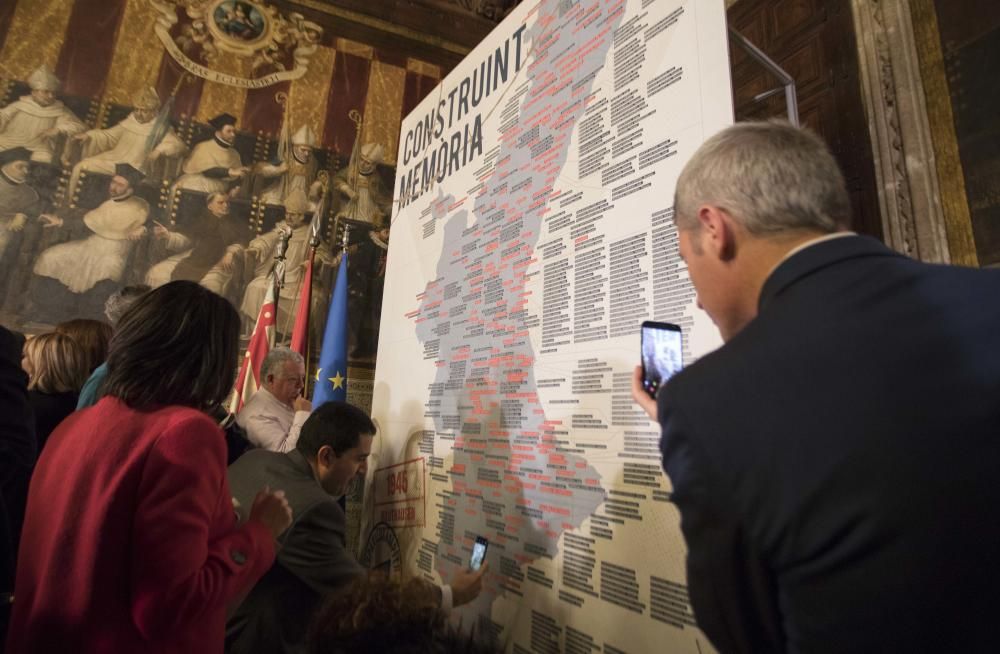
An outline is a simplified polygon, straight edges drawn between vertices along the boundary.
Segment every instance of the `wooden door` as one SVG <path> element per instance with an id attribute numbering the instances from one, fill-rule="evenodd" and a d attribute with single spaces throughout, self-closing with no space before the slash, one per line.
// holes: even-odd
<path id="1" fill-rule="evenodd" d="M 728 10 L 729 24 L 775 61 L 795 79 L 800 120 L 825 138 L 843 169 L 853 206 L 853 230 L 879 238 L 883 237 L 871 143 L 861 93 L 854 27 L 848 0 L 740 0 Z M 761 101 L 755 97 L 781 84 L 731 40 L 731 63 L 737 120 L 756 120 L 786 115 L 784 93 Z"/>

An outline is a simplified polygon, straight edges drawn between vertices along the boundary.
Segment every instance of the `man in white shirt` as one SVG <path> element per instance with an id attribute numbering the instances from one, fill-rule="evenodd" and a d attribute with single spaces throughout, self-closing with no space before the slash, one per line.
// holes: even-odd
<path id="1" fill-rule="evenodd" d="M 312 410 L 311 402 L 301 396 L 305 379 L 305 365 L 302 355 L 287 348 L 279 347 L 271 350 L 265 358 L 261 370 L 263 384 L 238 414 L 236 421 L 246 431 L 249 441 L 256 447 L 278 452 L 288 452 L 295 448 L 301 428 Z"/>

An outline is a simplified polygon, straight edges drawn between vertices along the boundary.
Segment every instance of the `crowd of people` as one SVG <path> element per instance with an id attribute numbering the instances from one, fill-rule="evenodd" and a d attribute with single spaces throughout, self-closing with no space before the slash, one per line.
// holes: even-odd
<path id="1" fill-rule="evenodd" d="M 808 131 L 775 122 L 739 124 L 712 137 L 694 154 L 678 180 L 674 207 L 680 250 L 701 306 L 717 325 L 725 344 L 668 380 L 653 399 L 643 389 L 641 367 L 633 375 L 634 400 L 662 428 L 661 451 L 686 540 L 689 595 L 699 626 L 722 652 L 908 652 L 987 651 L 994 647 L 989 598 L 1000 581 L 1000 494 L 997 489 L 1000 373 L 1000 272 L 921 264 L 849 231 L 850 204 L 841 173 L 824 142 Z M 302 397 L 306 364 L 297 353 L 275 347 L 263 363 L 263 387 L 235 418 L 220 408 L 233 388 L 241 319 L 230 301 L 191 281 L 173 281 L 157 288 L 127 287 L 106 302 L 107 323 L 77 319 L 27 339 L 0 329 L 1 590 L 8 652 L 345 652 L 489 652 L 496 647 L 448 620 L 451 609 L 477 598 L 490 567 L 460 571 L 444 587 L 365 570 L 347 548 L 341 499 L 351 481 L 364 473 L 377 429 L 365 412 L 342 401 L 313 406 Z"/>
<path id="2" fill-rule="evenodd" d="M 305 647 L 310 621 L 324 600 L 377 581 L 380 593 L 407 595 L 410 585 L 384 579 L 372 580 L 347 548 L 342 498 L 352 480 L 364 473 L 376 428 L 364 412 L 344 402 L 328 402 L 314 410 L 301 396 L 305 368 L 301 356 L 285 348 L 274 348 L 264 363 L 265 385 L 234 420 L 221 408 L 231 392 L 239 355 L 240 316 L 229 301 L 193 282 L 177 281 L 156 288 L 126 287 L 107 299 L 107 321 L 75 320 L 26 339 L 4 329 L 0 334 L 2 485 L 2 590 L 7 652 L 152 652 L 156 651 L 299 652 Z M 445 587 L 423 583 L 428 604 L 412 609 L 441 615 L 424 633 L 426 648 L 455 638 L 444 626 L 452 607 L 475 599 L 482 586 L 484 570 L 461 572 Z M 281 423 L 286 402 L 302 411 L 291 439 L 292 421 Z M 328 652 L 328 644 L 316 641 L 309 646 Z M 262 439 L 284 429 L 281 439 Z"/>

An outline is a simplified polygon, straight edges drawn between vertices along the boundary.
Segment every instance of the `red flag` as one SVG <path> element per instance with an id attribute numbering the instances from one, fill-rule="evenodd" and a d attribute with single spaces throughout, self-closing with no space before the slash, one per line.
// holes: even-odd
<path id="1" fill-rule="evenodd" d="M 316 248 L 320 242 L 320 233 L 322 222 L 327 206 L 327 196 L 325 190 L 314 209 L 310 227 L 310 250 L 299 299 L 295 323 L 293 329 L 290 348 L 298 353 L 308 360 L 309 324 L 311 301 L 312 278 Z"/>
<path id="2" fill-rule="evenodd" d="M 309 338 L 309 324 L 312 280 L 315 250 L 311 248 L 305 269 L 295 322 L 293 329 L 290 348 L 306 358 Z"/>
<path id="3" fill-rule="evenodd" d="M 229 408 L 230 413 L 237 413 L 261 385 L 261 366 L 273 343 L 276 321 L 275 286 L 273 276 L 262 305 L 243 361 L 237 378 Z"/>

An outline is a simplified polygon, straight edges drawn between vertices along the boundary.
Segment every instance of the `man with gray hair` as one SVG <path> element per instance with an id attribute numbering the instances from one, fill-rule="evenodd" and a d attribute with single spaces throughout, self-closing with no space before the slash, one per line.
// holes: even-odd
<path id="1" fill-rule="evenodd" d="M 136 300 L 152 290 L 148 285 L 138 284 L 123 287 L 123 288 L 109 296 L 105 303 L 104 309 L 105 315 L 112 327 L 115 327 L 124 313 Z"/>
<path id="2" fill-rule="evenodd" d="M 262 386 L 249 400 L 237 416 L 236 423 L 246 431 L 249 441 L 256 447 L 277 452 L 288 452 L 295 448 L 301 428 L 311 412 L 311 403 L 301 395 L 305 382 L 305 366 L 303 356 L 288 348 L 278 347 L 271 350 L 264 359 L 261 369 Z"/>
<path id="3" fill-rule="evenodd" d="M 812 133 L 781 123 L 742 123 L 713 136 L 695 153 L 678 180 L 674 208 L 680 248 L 701 305 L 718 327 L 726 343 L 669 380 L 653 400 L 643 391 L 639 367 L 633 377 L 633 397 L 662 428 L 661 451 L 688 547 L 688 592 L 699 625 L 721 652 L 889 652 L 993 651 L 996 639 L 990 600 L 1000 585 L 1000 488 L 995 479 L 1000 466 L 1000 328 L 1000 272 L 930 265 L 908 259 L 872 239 L 847 232 L 850 205 L 842 175 L 824 143 Z"/>

